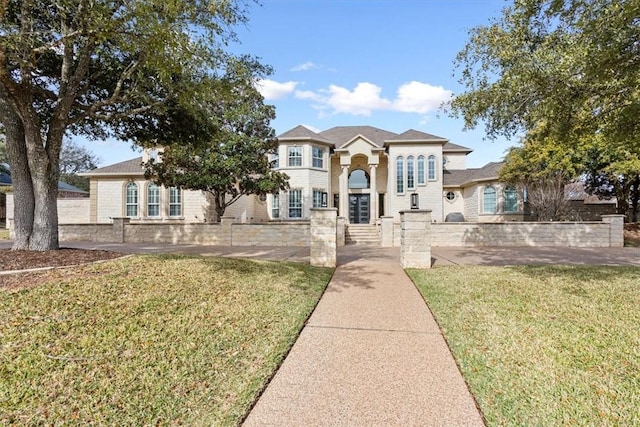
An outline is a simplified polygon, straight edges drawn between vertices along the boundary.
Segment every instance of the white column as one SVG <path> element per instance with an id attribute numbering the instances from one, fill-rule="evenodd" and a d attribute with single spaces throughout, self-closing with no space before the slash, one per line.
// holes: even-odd
<path id="1" fill-rule="evenodd" d="M 348 183 L 349 165 L 342 165 L 342 172 L 340 176 L 340 191 L 339 195 L 340 201 L 340 206 L 339 213 L 340 211 L 340 216 L 346 218 L 348 224 L 349 220 L 349 215 L 348 192 Z"/>
<path id="2" fill-rule="evenodd" d="M 376 171 L 377 173 L 377 165 L 373 164 L 374 165 L 370 165 L 370 198 L 371 196 L 370 205 L 370 224 L 375 224 L 378 217 L 378 197 Z"/>

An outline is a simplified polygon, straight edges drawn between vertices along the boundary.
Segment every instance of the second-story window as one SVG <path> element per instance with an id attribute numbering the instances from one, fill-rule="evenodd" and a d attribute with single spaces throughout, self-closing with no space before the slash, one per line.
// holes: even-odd
<path id="1" fill-rule="evenodd" d="M 313 155 L 312 160 L 312 164 L 314 168 L 323 168 L 324 149 L 323 149 L 319 147 L 313 147 L 312 152 Z"/>
<path id="2" fill-rule="evenodd" d="M 291 167 L 298 167 L 302 166 L 302 147 L 290 146 L 292 147 L 288 147 L 288 166 Z"/>
<path id="3" fill-rule="evenodd" d="M 280 167 L 279 162 L 279 153 L 275 152 L 277 153 L 272 154 L 271 157 L 272 168 L 275 169 L 279 168 Z"/>

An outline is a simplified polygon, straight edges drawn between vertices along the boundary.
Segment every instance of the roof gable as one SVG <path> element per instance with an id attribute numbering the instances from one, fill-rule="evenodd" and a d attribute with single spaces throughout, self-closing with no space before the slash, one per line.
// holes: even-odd
<path id="1" fill-rule="evenodd" d="M 383 147 L 386 140 L 397 136 L 397 134 L 370 126 L 339 126 L 324 131 L 320 133 L 321 136 L 333 142 L 336 148 L 341 148 L 352 142 L 359 136 L 364 138 L 376 147 L 381 148 Z"/>
<path id="2" fill-rule="evenodd" d="M 125 161 L 99 168 L 80 174 L 82 176 L 107 175 L 144 175 L 144 169 L 142 165 L 142 157 L 138 157 L 133 159 Z"/>
<path id="3" fill-rule="evenodd" d="M 302 125 L 299 125 L 289 130 L 278 136 L 278 140 L 307 140 L 326 143 L 327 144 L 331 144 L 332 142 Z"/>
<path id="4" fill-rule="evenodd" d="M 448 141 L 448 139 L 412 129 L 411 129 L 389 140 L 388 142 L 401 142 L 399 141 L 408 142 L 437 142 L 444 143 Z"/>

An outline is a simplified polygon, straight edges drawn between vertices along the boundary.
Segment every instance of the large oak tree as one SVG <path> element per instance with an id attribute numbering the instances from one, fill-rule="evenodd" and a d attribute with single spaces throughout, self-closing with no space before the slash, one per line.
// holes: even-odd
<path id="1" fill-rule="evenodd" d="M 471 29 L 469 42 L 458 55 L 456 63 L 465 91 L 454 98 L 451 107 L 452 115 L 463 117 L 466 127 L 473 128 L 484 122 L 488 137 L 524 135 L 534 129 L 551 137 L 558 143 L 574 144 L 582 137 L 598 133 L 609 143 L 616 145 L 623 144 L 640 151 L 640 62 L 640 0 L 515 0 L 513 5 L 504 9 L 501 17 L 486 25 Z"/>
<path id="2" fill-rule="evenodd" d="M 226 63 L 225 43 L 234 37 L 233 26 L 247 21 L 242 0 L 59 0 L 55 2 L 36 0 L 0 0 L 0 119 L 4 128 L 15 193 L 15 249 L 45 250 L 58 248 L 56 196 L 61 145 L 65 134 L 72 133 L 100 137 L 118 120 L 159 109 L 168 101 L 180 96 L 189 98 L 188 90 L 176 91 L 173 86 L 184 77 L 202 74 L 213 77 Z"/>

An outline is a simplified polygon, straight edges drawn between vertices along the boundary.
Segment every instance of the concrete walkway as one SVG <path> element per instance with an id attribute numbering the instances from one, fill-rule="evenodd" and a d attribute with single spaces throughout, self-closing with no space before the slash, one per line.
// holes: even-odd
<path id="1" fill-rule="evenodd" d="M 348 246 L 349 251 L 340 250 L 339 266 L 319 304 L 286 359 L 245 421 L 246 426 L 284 425 L 291 426 L 344 425 L 353 426 L 392 425 L 467 426 L 483 426 L 482 419 L 435 321 L 421 296 L 400 266 L 397 251 L 370 247 Z"/>

